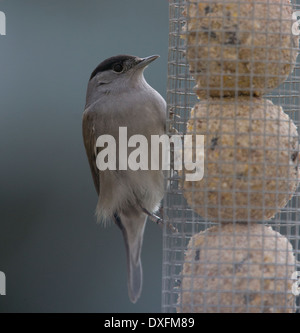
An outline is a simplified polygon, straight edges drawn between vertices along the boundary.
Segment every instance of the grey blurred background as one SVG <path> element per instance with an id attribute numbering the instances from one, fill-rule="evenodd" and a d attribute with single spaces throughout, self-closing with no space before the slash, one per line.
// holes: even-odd
<path id="1" fill-rule="evenodd" d="M 1 210 L 0 229 L 0 270 L 6 274 L 6 296 L 0 296 L 0 312 L 161 312 L 162 230 L 149 221 L 147 225 L 142 256 L 144 272 L 144 285 L 141 298 L 134 306 L 127 297 L 126 264 L 123 240 L 119 229 L 114 225 L 105 228 L 96 222 L 94 214 L 97 199 L 82 142 L 81 125 L 87 83 L 90 73 L 105 58 L 122 53 L 137 55 L 143 57 L 158 53 L 162 56 L 144 71 L 146 80 L 166 98 L 168 37 L 168 0 L 162 0 L 72 0 L 0 0 L 0 10 L 6 14 L 7 24 L 7 36 L 0 36 L 0 120 L 1 172 L 0 195 Z"/>

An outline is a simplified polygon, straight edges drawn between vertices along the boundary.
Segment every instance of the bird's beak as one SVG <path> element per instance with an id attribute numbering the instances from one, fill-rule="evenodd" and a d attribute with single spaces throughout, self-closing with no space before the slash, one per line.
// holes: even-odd
<path id="1" fill-rule="evenodd" d="M 159 55 L 153 55 L 145 58 L 141 58 L 137 65 L 136 64 L 136 68 L 144 68 L 159 57 Z"/>

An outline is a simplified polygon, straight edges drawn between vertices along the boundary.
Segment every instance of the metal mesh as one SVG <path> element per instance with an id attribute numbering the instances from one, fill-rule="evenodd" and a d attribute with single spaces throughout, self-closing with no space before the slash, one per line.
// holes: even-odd
<path id="1" fill-rule="evenodd" d="M 176 170 L 167 177 L 164 204 L 164 219 L 169 221 L 178 231 L 164 228 L 163 247 L 163 287 L 162 310 L 168 312 L 299 312 L 300 250 L 300 238 L 298 144 L 300 97 L 300 59 L 296 60 L 299 44 L 294 17 L 300 19 L 300 3 L 277 0 L 233 0 L 197 1 L 169 0 L 169 47 L 167 100 L 170 117 L 168 124 L 168 135 L 181 135 L 184 152 L 193 147 L 191 155 L 194 161 L 203 157 L 195 148 L 195 135 L 204 135 L 204 173 L 201 181 L 186 181 L 187 173 L 183 159 L 183 170 Z M 184 137 L 192 134 L 189 146 L 184 144 Z"/>

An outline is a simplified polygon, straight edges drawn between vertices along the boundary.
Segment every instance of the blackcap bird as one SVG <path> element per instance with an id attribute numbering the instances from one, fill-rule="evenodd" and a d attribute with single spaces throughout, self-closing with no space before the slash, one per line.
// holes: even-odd
<path id="1" fill-rule="evenodd" d="M 147 217 L 159 209 L 160 202 L 163 198 L 164 186 L 163 174 L 161 170 L 151 170 L 149 162 L 149 170 L 126 170 L 118 168 L 122 154 L 119 150 L 119 127 L 126 128 L 128 137 L 138 134 L 144 136 L 150 144 L 152 135 L 161 135 L 165 133 L 166 121 L 166 103 L 162 96 L 147 83 L 143 74 L 145 67 L 159 57 L 155 55 L 144 58 L 127 55 L 118 55 L 105 60 L 98 65 L 91 75 L 88 84 L 85 109 L 83 116 L 83 133 L 84 143 L 95 186 L 99 197 L 96 209 L 96 214 L 99 220 L 113 219 L 122 232 L 125 243 L 127 257 L 128 279 L 128 291 L 130 300 L 135 303 L 141 294 L 142 282 L 141 250 L 145 225 Z M 96 162 L 97 154 L 105 148 L 96 146 L 97 138 L 102 135 L 111 135 L 116 141 L 116 170 L 100 170 Z M 132 152 L 133 148 L 128 147 L 127 156 Z"/>

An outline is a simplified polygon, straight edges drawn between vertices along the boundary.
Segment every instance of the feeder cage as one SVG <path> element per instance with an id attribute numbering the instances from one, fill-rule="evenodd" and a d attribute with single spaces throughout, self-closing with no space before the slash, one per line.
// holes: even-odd
<path id="1" fill-rule="evenodd" d="M 180 138 L 180 147 L 171 140 L 172 166 L 166 177 L 166 192 L 163 211 L 164 220 L 172 224 L 173 229 L 165 227 L 163 241 L 163 292 L 162 307 L 164 312 L 195 312 L 199 313 L 218 312 L 284 313 L 299 312 L 300 276 L 300 218 L 299 185 L 300 176 L 299 155 L 300 72 L 299 40 L 300 30 L 300 3 L 294 0 L 229 0 L 169 0 L 169 44 L 167 104 L 169 117 L 167 124 L 168 136 Z"/>

